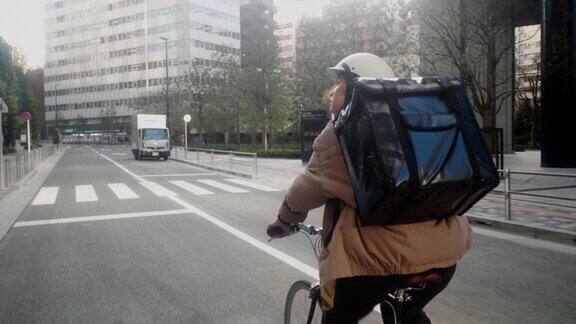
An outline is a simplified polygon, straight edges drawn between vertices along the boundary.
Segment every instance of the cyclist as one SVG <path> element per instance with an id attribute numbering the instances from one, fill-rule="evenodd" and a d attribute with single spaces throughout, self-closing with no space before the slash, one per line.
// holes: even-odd
<path id="1" fill-rule="evenodd" d="M 428 284 L 425 289 L 412 293 L 413 299 L 404 304 L 402 318 L 405 323 L 431 323 L 423 309 L 429 301 L 447 286 L 454 273 L 457 263 L 471 247 L 473 234 L 467 218 L 455 215 L 440 221 L 430 221 L 408 224 L 384 226 L 361 226 L 355 210 L 355 198 L 340 147 L 331 120 L 313 143 L 313 154 L 304 172 L 296 178 L 287 193 L 278 213 L 277 219 L 268 225 L 268 231 L 278 233 L 277 237 L 288 236 L 290 223 L 303 223 L 309 210 L 325 205 L 323 220 L 323 242 L 319 257 L 319 269 L 321 286 L 321 301 L 323 312 L 323 323 L 356 323 L 382 301 L 390 290 L 407 282 L 412 278 L 423 277 L 433 271 L 441 280 Z M 357 77 L 395 77 L 387 62 L 376 56 L 366 53 L 356 53 L 345 58 L 330 70 L 336 74 L 336 83 L 329 95 L 330 111 L 336 117 L 350 100 L 352 80 Z M 382 306 L 382 314 L 385 320 L 389 315 Z"/>

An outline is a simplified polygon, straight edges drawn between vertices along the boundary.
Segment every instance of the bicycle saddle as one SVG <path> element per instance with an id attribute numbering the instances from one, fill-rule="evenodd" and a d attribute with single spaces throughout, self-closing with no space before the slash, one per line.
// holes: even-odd
<path id="1" fill-rule="evenodd" d="M 414 287 L 419 286 L 425 284 L 433 283 L 437 283 L 441 281 L 442 277 L 438 271 L 433 269 L 427 271 L 415 274 L 410 275 L 404 283 L 403 285 L 406 287 Z"/>

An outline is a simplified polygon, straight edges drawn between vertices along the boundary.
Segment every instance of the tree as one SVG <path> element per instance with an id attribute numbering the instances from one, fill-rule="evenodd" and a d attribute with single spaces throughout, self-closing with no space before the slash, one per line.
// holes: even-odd
<path id="1" fill-rule="evenodd" d="M 499 4 L 494 0 L 479 0 L 475 1 L 465 0 L 440 0 L 428 1 L 420 0 L 413 3 L 421 23 L 421 30 L 426 32 L 421 35 L 420 44 L 420 57 L 426 64 L 423 68 L 423 75 L 441 75 L 443 71 L 455 70 L 460 77 L 472 100 L 473 109 L 481 116 L 483 128 L 495 128 L 495 115 L 500 111 L 504 104 L 514 93 L 515 89 L 506 87 L 515 76 L 513 72 L 505 69 L 506 62 L 511 58 L 515 44 L 511 40 L 504 27 L 505 18 Z"/>
<path id="2" fill-rule="evenodd" d="M 414 64 L 409 61 L 413 58 L 408 56 L 408 50 L 414 46 L 414 41 L 409 38 L 406 31 L 410 24 L 407 14 L 406 6 L 403 1 L 385 0 L 367 0 L 343 1 L 333 1 L 327 6 L 323 17 L 305 17 L 299 23 L 295 81 L 297 105 L 302 105 L 304 110 L 326 109 L 326 105 L 323 99 L 325 91 L 333 81 L 326 72 L 327 68 L 334 65 L 346 56 L 358 52 L 369 52 L 384 58 L 390 63 L 397 75 L 406 76 L 413 74 Z"/>
<path id="3" fill-rule="evenodd" d="M 206 65 L 206 62 L 202 60 L 196 60 L 190 64 L 188 74 L 184 79 L 184 80 L 177 83 L 177 95 L 180 99 L 182 109 L 191 112 L 194 116 L 193 120 L 197 126 L 203 142 L 205 143 L 205 136 L 207 128 L 207 121 L 206 110 L 212 93 L 211 88 L 213 85 L 212 67 Z"/>
<path id="4" fill-rule="evenodd" d="M 535 148 L 539 147 L 540 141 L 540 121 L 541 103 L 540 84 L 541 80 L 540 63 L 535 63 L 538 69 L 534 70 L 525 66 L 521 66 L 517 68 L 518 76 L 518 83 L 522 83 L 522 88 L 518 90 L 515 98 L 516 110 L 516 114 L 518 121 L 527 123 L 529 125 L 530 143 L 529 142 L 530 147 Z"/>
<path id="5" fill-rule="evenodd" d="M 254 134 L 259 127 L 262 135 L 262 149 L 266 152 L 269 148 L 269 136 L 271 129 L 271 122 L 279 111 L 281 106 L 278 101 L 281 93 L 283 84 L 282 79 L 282 73 L 279 69 L 267 70 L 256 68 L 258 69 L 244 69 L 244 78 L 242 89 L 243 93 L 247 96 L 247 101 L 252 109 L 248 109 L 246 114 L 249 126 L 251 124 Z"/>
<path id="6" fill-rule="evenodd" d="M 17 138 L 19 138 L 21 125 L 19 118 L 19 116 L 21 109 L 21 95 L 23 94 L 20 89 L 21 84 L 19 81 L 18 74 L 19 68 L 12 63 L 12 49 L 0 36 L 0 97 L 2 97 L 9 109 L 8 113 L 3 114 L 2 122 L 3 122 L 4 147 L 14 146 Z"/>
<path id="7" fill-rule="evenodd" d="M 249 96 L 249 101 L 253 104 L 254 110 L 247 115 L 253 117 L 248 121 L 252 128 L 253 140 L 255 140 L 257 130 L 259 127 L 262 134 L 262 147 L 264 151 L 268 151 L 271 114 L 273 109 L 272 105 L 273 99 L 278 91 L 279 70 L 278 43 L 274 32 L 276 25 L 272 17 L 272 12 L 262 7 L 254 6 L 249 14 L 251 19 L 248 24 L 244 25 L 245 31 L 243 32 L 241 65 L 244 72 L 243 92 Z"/>
<path id="8" fill-rule="evenodd" d="M 39 70 L 24 72 L 21 68 L 12 63 L 13 49 L 0 36 L 0 95 L 8 106 L 10 111 L 2 116 L 4 141 L 0 147 L 14 146 L 21 133 L 24 124 L 20 120 L 19 116 L 22 111 L 26 111 L 30 112 L 32 116 L 31 125 L 31 140 L 39 141 L 44 122 L 44 113 L 43 108 L 44 104 L 43 91 L 43 72 Z"/>
<path id="9" fill-rule="evenodd" d="M 214 73 L 211 92 L 214 100 L 211 100 L 211 115 L 217 130 L 221 130 L 224 134 L 224 141 L 227 148 L 229 145 L 229 133 L 235 129 L 238 147 L 240 138 L 240 118 L 242 107 L 241 98 L 243 94 L 241 90 L 242 79 L 243 77 L 238 57 L 230 54 L 220 53 L 215 57 L 218 67 Z"/>
<path id="10" fill-rule="evenodd" d="M 331 39 L 333 33 L 329 25 L 321 18 L 305 18 L 300 21 L 298 33 L 299 41 L 297 52 L 295 67 L 296 71 L 294 81 L 296 90 L 295 105 L 302 106 L 304 110 L 317 110 L 326 109 L 326 105 L 323 99 L 324 93 L 333 81 L 327 75 L 327 68 L 334 65 L 339 60 L 344 57 L 344 52 L 342 49 L 335 47 Z"/>
<path id="11" fill-rule="evenodd" d="M 4 81 L 5 80 L 0 79 L 0 97 L 4 100 L 5 104 L 9 107 L 9 113 L 4 113 L 2 117 L 4 142 L 0 146 L 7 147 L 14 146 L 16 137 L 16 134 L 19 134 L 19 124 L 16 117 L 19 111 L 18 97 L 12 93 L 15 91 L 10 87 L 9 83 Z"/>
<path id="12" fill-rule="evenodd" d="M 31 127 L 34 139 L 39 140 L 42 138 L 47 139 L 47 134 L 44 130 L 45 126 L 44 101 L 44 70 L 41 68 L 31 70 L 27 70 L 25 74 L 28 81 L 28 86 L 30 90 L 30 94 L 33 98 L 34 102 L 34 107 L 31 112 L 32 114 Z"/>

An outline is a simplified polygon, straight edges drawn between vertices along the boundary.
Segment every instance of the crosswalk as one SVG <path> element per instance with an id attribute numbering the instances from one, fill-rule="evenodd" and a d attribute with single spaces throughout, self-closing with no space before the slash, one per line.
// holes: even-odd
<path id="1" fill-rule="evenodd" d="M 59 187 L 45 187 L 41 188 L 34 200 L 33 199 L 32 205 L 47 205 L 54 204 L 56 200 L 59 191 Z"/>
<path id="2" fill-rule="evenodd" d="M 109 183 L 104 186 L 100 186 L 96 188 L 90 184 L 74 185 L 74 202 L 78 203 L 95 202 L 100 200 L 99 194 L 103 194 L 105 190 L 111 191 L 114 197 L 120 200 L 140 199 L 143 192 L 149 192 L 156 196 L 161 197 L 178 196 L 179 191 L 198 195 L 231 194 L 241 194 L 250 193 L 251 190 L 267 192 L 282 191 L 275 188 L 240 179 L 198 179 L 193 181 L 175 180 L 158 182 L 152 181 L 143 181 L 129 184 L 123 183 Z M 34 206 L 51 205 L 55 204 L 61 191 L 59 186 L 51 186 L 49 187 L 42 187 L 38 192 L 31 204 Z"/>
<path id="3" fill-rule="evenodd" d="M 96 201 L 99 199 L 98 198 L 95 191 L 93 186 L 91 185 L 78 185 L 75 187 L 76 197 L 76 202 L 87 202 Z"/>
<path id="4" fill-rule="evenodd" d="M 141 197 L 138 195 L 124 183 L 109 183 L 108 186 L 111 189 L 118 199 L 136 199 Z"/>

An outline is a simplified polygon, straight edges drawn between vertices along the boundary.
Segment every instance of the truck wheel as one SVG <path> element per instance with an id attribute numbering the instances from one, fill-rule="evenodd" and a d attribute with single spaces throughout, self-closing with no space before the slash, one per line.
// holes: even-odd
<path id="1" fill-rule="evenodd" d="M 165 154 L 163 158 L 165 162 L 166 161 L 168 160 L 168 156 L 166 155 Z"/>

